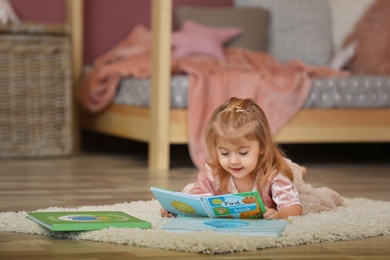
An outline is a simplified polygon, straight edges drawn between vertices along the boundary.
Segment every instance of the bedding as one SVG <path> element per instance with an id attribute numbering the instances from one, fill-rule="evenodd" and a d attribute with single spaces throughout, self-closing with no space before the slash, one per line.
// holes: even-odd
<path id="1" fill-rule="evenodd" d="M 311 65 L 327 65 L 333 55 L 333 47 L 331 30 L 332 24 L 329 13 L 329 7 L 328 0 L 255 0 L 234 0 L 234 6 L 238 8 L 264 8 L 270 12 L 269 33 L 267 39 L 268 39 L 269 53 L 280 60 L 286 62 L 296 59 Z"/>
<path id="2" fill-rule="evenodd" d="M 322 48 L 320 52 L 316 50 L 318 55 L 312 56 L 294 49 L 294 54 L 311 63 L 328 64 L 328 60 L 332 55 L 329 39 L 334 39 L 333 45 L 338 51 L 342 41 L 358 21 L 374 0 L 321 0 L 317 1 L 307 0 L 290 0 L 288 4 L 283 0 L 268 1 L 264 0 L 234 0 L 235 7 L 216 8 L 192 6 L 181 6 L 176 9 L 177 19 L 180 27 L 188 19 L 210 26 L 225 27 L 239 27 L 243 29 L 244 35 L 228 43 L 227 46 L 238 46 L 257 51 L 267 51 L 267 38 L 271 41 L 278 41 L 278 45 L 270 52 L 283 59 L 288 59 L 291 48 L 300 48 L 306 51 L 312 48 Z M 390 80 L 387 76 L 360 75 L 346 78 L 311 78 L 312 86 L 309 94 L 303 105 L 304 108 L 376 108 L 389 106 Z M 118 90 L 113 102 L 117 104 L 149 107 L 149 91 L 150 79 L 138 79 L 129 77 L 123 79 L 119 85 Z M 188 79 L 187 75 L 173 75 L 171 82 L 171 108 L 187 108 Z M 338 69 L 344 68 L 345 64 L 352 59 L 355 53 L 356 46 L 351 54 L 348 50 L 347 57 L 340 57 L 341 52 L 332 59 L 340 65 L 332 67 Z M 345 16 L 345 10 L 356 10 Z M 290 26 L 297 30 L 289 30 L 285 27 Z M 299 44 L 294 44 L 295 40 L 300 40 Z M 301 37 L 304 32 L 306 32 L 306 37 Z M 336 22 L 331 23 L 329 18 Z M 333 33 L 333 38 L 329 33 Z M 386 11 L 386 7 L 382 12 Z"/>
<path id="3" fill-rule="evenodd" d="M 356 109 L 371 108 L 390 107 L 390 78 L 383 76 L 352 76 L 354 77 L 340 78 L 336 77 L 328 78 L 315 78 L 311 79 L 312 85 L 310 92 L 302 107 L 304 108 L 319 108 L 323 109 L 332 108 L 358 108 Z M 129 77 L 121 80 L 116 94 L 113 103 L 120 105 L 139 106 L 148 107 L 150 103 L 150 78 L 140 79 Z M 171 80 L 171 108 L 183 109 L 187 108 L 189 79 L 187 75 L 174 75 Z"/>
<path id="4" fill-rule="evenodd" d="M 189 20 L 185 20 L 181 30 L 173 32 L 172 36 L 173 56 L 176 59 L 190 55 L 200 53 L 209 55 L 221 61 L 225 61 L 224 50 L 224 44 L 235 38 L 238 38 L 243 32 L 241 28 L 237 27 L 216 27 L 208 26 Z M 199 39 L 201 39 L 201 44 L 199 43 Z"/>
<path id="5" fill-rule="evenodd" d="M 232 7 L 218 8 L 186 6 L 179 6 L 176 10 L 179 25 L 181 29 L 185 20 L 191 20 L 205 25 L 217 27 L 238 27 L 243 30 L 243 34 L 240 36 L 226 43 L 225 46 L 230 47 L 240 47 L 255 51 L 261 51 L 266 52 L 268 49 L 267 44 L 270 13 L 265 8 L 240 8 Z"/>

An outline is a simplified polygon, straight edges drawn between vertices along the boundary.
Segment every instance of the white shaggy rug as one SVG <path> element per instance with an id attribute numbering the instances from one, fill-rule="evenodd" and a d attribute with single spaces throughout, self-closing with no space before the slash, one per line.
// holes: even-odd
<path id="1" fill-rule="evenodd" d="M 344 198 L 344 205 L 339 207 L 337 211 L 312 214 L 292 218 L 292 223 L 287 226 L 280 238 L 269 237 L 261 237 L 230 235 L 217 233 L 210 231 L 179 233 L 171 234 L 159 227 L 169 220 L 160 217 L 160 205 L 156 200 L 146 201 L 138 201 L 105 206 L 86 206 L 78 208 L 50 208 L 38 211 L 111 210 L 120 210 L 152 223 L 152 229 L 147 230 L 126 228 L 122 229 L 111 228 L 97 231 L 79 232 L 64 232 L 56 233 L 47 231 L 26 218 L 26 212 L 6 212 L 0 213 L 0 231 L 25 233 L 72 239 L 105 242 L 144 247 L 211 254 L 232 252 L 253 251 L 274 247 L 290 246 L 315 243 L 358 239 L 390 234 L 390 201 L 377 201 L 361 198 Z"/>

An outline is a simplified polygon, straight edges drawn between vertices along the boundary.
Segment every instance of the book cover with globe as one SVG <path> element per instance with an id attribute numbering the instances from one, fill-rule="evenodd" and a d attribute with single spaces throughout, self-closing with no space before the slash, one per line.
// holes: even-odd
<path id="1" fill-rule="evenodd" d="M 27 212 L 27 218 L 37 223 L 41 226 L 52 231 L 81 231 L 96 230 L 113 227 L 118 228 L 140 228 L 147 229 L 151 228 L 151 223 L 140 219 L 121 211 L 74 211 L 70 212 Z"/>

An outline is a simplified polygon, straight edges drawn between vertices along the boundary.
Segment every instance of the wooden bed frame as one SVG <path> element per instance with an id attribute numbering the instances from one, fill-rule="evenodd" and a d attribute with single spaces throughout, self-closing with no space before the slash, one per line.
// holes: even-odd
<path id="1" fill-rule="evenodd" d="M 72 126 L 72 154 L 76 154 L 79 146 L 79 130 L 80 126 L 79 121 L 79 116 L 77 100 L 78 100 L 78 87 L 80 84 L 83 74 L 83 12 L 84 2 L 81 0 L 64 0 L 65 20 L 63 25 L 69 33 L 69 37 L 71 49 L 71 69 L 72 95 L 73 99 L 71 103 L 72 107 L 71 128 Z"/>
<path id="2" fill-rule="evenodd" d="M 170 109 L 170 45 L 172 6 L 172 0 L 152 0 L 152 9 L 153 56 L 151 108 L 136 107 L 119 105 L 113 105 L 106 111 L 98 115 L 82 114 L 80 122 L 82 127 L 89 130 L 148 143 L 149 147 L 148 165 L 150 170 L 168 172 L 170 159 L 170 144 L 188 144 L 187 113 L 186 109 Z M 276 135 L 276 141 L 283 143 L 306 143 L 361 142 L 390 142 L 390 109 L 304 109 L 298 113 L 296 117 Z"/>

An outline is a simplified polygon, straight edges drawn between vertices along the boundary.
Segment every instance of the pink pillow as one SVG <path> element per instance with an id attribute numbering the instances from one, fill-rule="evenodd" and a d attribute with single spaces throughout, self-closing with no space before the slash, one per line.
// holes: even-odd
<path id="1" fill-rule="evenodd" d="M 223 44 L 244 32 L 241 28 L 233 27 L 216 27 L 206 26 L 189 20 L 185 20 L 182 29 L 173 33 L 172 38 L 172 44 L 174 48 L 173 53 L 173 58 L 178 58 L 193 54 L 206 54 L 222 61 L 225 59 L 224 55 Z"/>
<path id="2" fill-rule="evenodd" d="M 348 69 L 354 74 L 373 75 L 390 75 L 390 21 L 389 17 L 390 9 L 390 1 L 386 0 L 377 0 L 370 6 L 355 27 L 354 31 L 345 40 L 344 47 L 353 42 L 357 42 L 356 54 L 348 65 Z"/>

